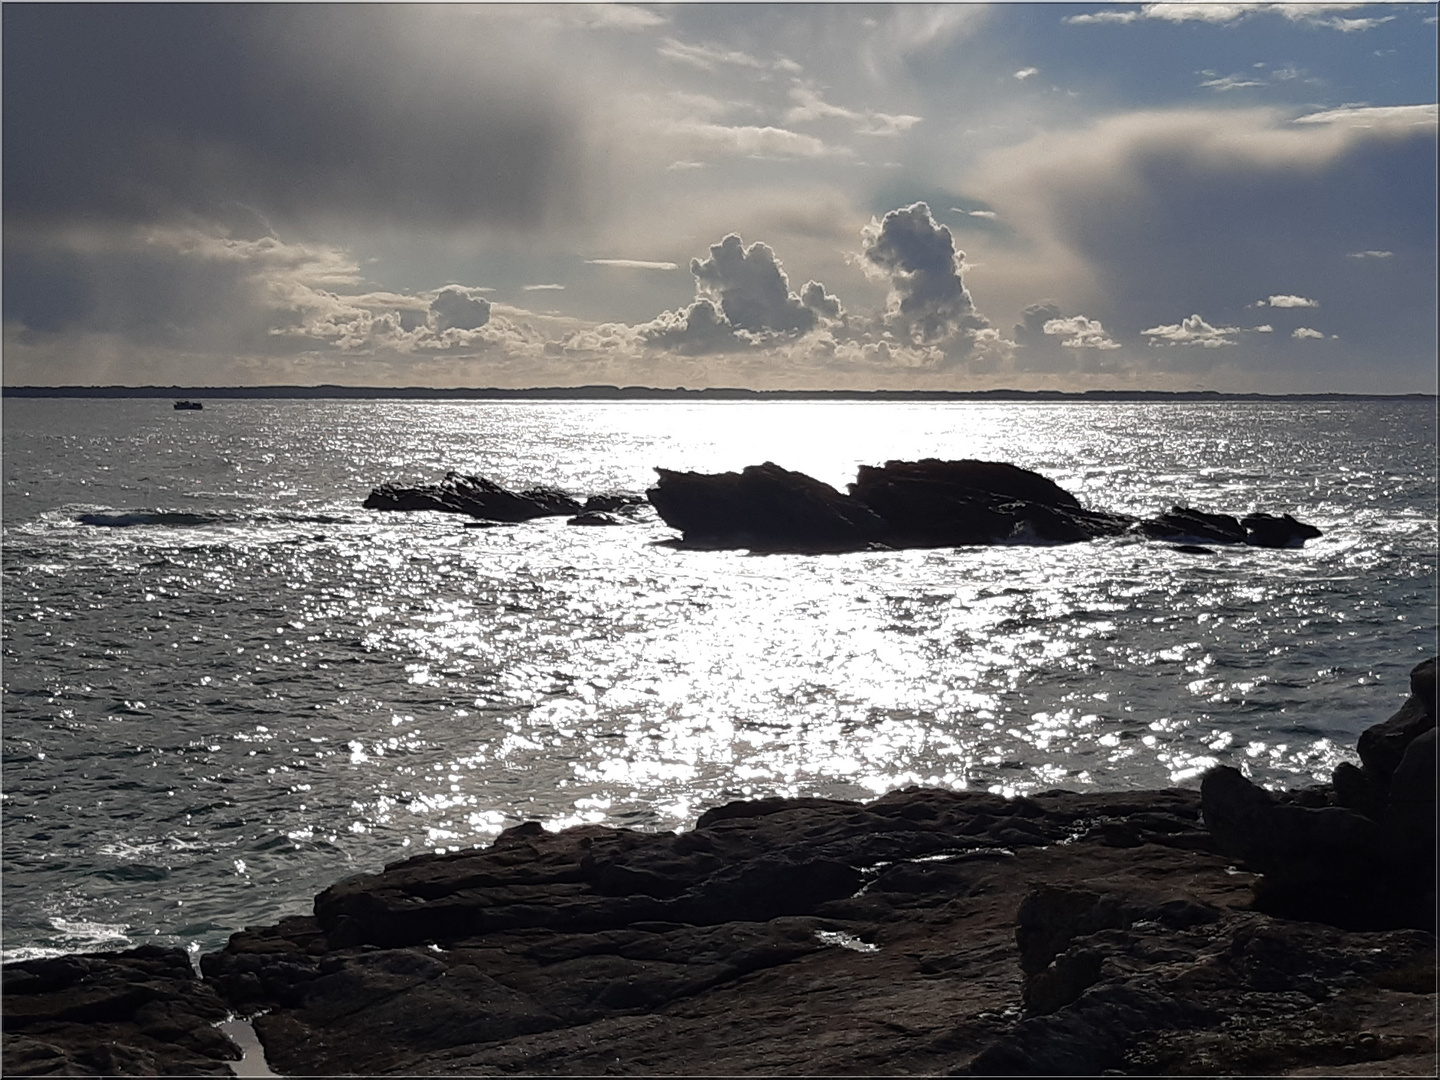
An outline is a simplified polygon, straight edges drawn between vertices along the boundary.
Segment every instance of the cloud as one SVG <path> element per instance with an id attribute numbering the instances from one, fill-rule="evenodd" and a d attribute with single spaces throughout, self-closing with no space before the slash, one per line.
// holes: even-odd
<path id="1" fill-rule="evenodd" d="M 738 234 L 729 234 L 718 245 L 712 245 L 707 260 L 692 259 L 690 268 L 701 294 L 718 301 L 719 309 L 731 327 L 756 333 L 775 332 L 786 333 L 807 331 L 815 325 L 815 311 L 789 290 L 787 278 L 769 246 L 758 241 L 746 248 Z"/>
<path id="2" fill-rule="evenodd" d="M 1109 23 L 1124 25 L 1141 19 L 1174 22 L 1202 22 L 1217 25 L 1230 25 L 1259 14 L 1278 14 L 1291 21 L 1317 27 L 1326 27 L 1346 32 L 1362 31 L 1392 20 L 1394 16 L 1351 19 L 1328 13 L 1367 6 L 1368 0 L 1356 2 L 1308 3 L 1260 2 L 1217 3 L 1175 2 L 1147 3 L 1138 8 L 1114 9 L 1066 17 L 1062 22 L 1079 25 Z"/>
<path id="3" fill-rule="evenodd" d="M 591 259 L 585 260 L 587 264 L 593 265 L 632 269 L 672 271 L 680 269 L 677 263 L 665 261 L 655 261 L 615 258 L 610 259 Z"/>
<path id="4" fill-rule="evenodd" d="M 1046 321 L 1043 326 L 1043 333 L 1052 336 L 1067 336 L 1061 342 L 1062 346 L 1069 348 L 1116 349 L 1122 347 L 1110 337 L 1099 320 L 1092 320 L 1081 314 L 1068 318 L 1053 318 Z"/>
<path id="5" fill-rule="evenodd" d="M 1263 306 L 1266 302 L 1272 308 L 1320 308 L 1319 302 L 1302 296 L 1281 294 L 1268 296 L 1268 301 L 1257 302 L 1257 306 Z"/>
<path id="6" fill-rule="evenodd" d="M 847 149 L 829 146 L 819 138 L 772 126 L 741 125 L 731 126 L 695 121 L 681 121 L 670 125 L 668 133 L 686 145 L 693 155 L 706 153 L 763 157 L 813 158 L 849 154 Z"/>
<path id="7" fill-rule="evenodd" d="M 451 6 L 325 5 L 47 5 L 4 15 L 5 224 L 65 221 L 172 222 L 186 216 L 213 222 L 226 206 L 254 206 L 280 228 L 315 236 L 321 224 L 367 225 L 376 221 L 406 229 L 529 228 L 573 219 L 583 211 L 604 161 L 590 154 L 584 96 L 526 64 L 526 29 L 512 20 Z"/>
<path id="8" fill-rule="evenodd" d="M 1394 253 L 1388 250 L 1367 250 L 1356 252 L 1348 253 L 1346 257 L 1356 259 L 1387 259 L 1393 257 Z"/>
<path id="9" fill-rule="evenodd" d="M 959 208 L 952 208 L 952 211 L 973 217 L 991 220 L 999 218 L 996 212 L 988 210 L 971 210 L 967 211 Z"/>
<path id="10" fill-rule="evenodd" d="M 523 291 L 565 291 L 566 285 L 555 283 L 548 283 L 546 284 L 530 284 L 522 286 Z"/>
<path id="11" fill-rule="evenodd" d="M 690 268 L 696 282 L 698 297 L 684 309 L 665 313 L 636 329 L 639 341 L 689 354 L 744 350 L 805 335 L 826 320 L 838 321 L 844 318 L 842 304 L 819 281 L 808 281 L 798 295 L 789 290 L 788 278 L 771 247 L 759 241 L 745 247 L 741 236 L 731 233 L 710 248 L 707 259 L 691 259 Z"/>
<path id="12" fill-rule="evenodd" d="M 841 320 L 845 314 L 838 298 L 828 293 L 820 282 L 811 280 L 801 289 L 800 298 L 802 304 L 817 315 L 833 320 Z"/>
<path id="13" fill-rule="evenodd" d="M 1440 119 L 1440 104 L 1424 104 L 1385 106 L 1347 105 L 1334 109 L 1308 114 L 1294 119 L 1295 124 L 1332 124 L 1366 128 L 1390 128 L 1435 127 Z"/>
<path id="14" fill-rule="evenodd" d="M 432 328 L 439 332 L 453 329 L 464 330 L 474 330 L 485 326 L 490 320 L 491 304 L 486 298 L 473 296 L 470 291 L 459 286 L 447 286 L 439 292 L 429 306 L 430 321 Z"/>
<path id="15" fill-rule="evenodd" d="M 1035 67 L 1028 67 L 1018 70 L 1013 73 L 1013 77 L 1017 80 L 1023 81 L 1034 75 L 1039 73 L 1039 69 Z"/>
<path id="16" fill-rule="evenodd" d="M 1231 346 L 1236 344 L 1231 336 L 1240 332 L 1238 327 L 1213 327 L 1196 313 L 1177 324 L 1162 325 L 1143 330 L 1142 334 L 1152 338 L 1151 344 L 1197 346 L 1208 348 Z"/>
<path id="17" fill-rule="evenodd" d="M 963 284 L 960 271 L 963 252 L 956 251 L 950 229 L 935 222 L 927 204 L 920 202 L 887 213 L 879 223 L 873 220 L 862 232 L 862 256 L 867 269 L 888 277 L 891 289 L 884 322 L 912 344 L 955 343 L 963 355 L 975 338 L 975 334 L 990 324 L 976 312 L 970 293 Z"/>
<path id="18" fill-rule="evenodd" d="M 1272 325 L 1268 324 L 1262 324 L 1252 328 L 1252 331 L 1258 333 L 1273 333 L 1274 329 Z"/>
<path id="19" fill-rule="evenodd" d="M 1429 385 L 1434 363 L 1435 127 L 1358 127 L 1338 123 L 1294 124 L 1285 108 L 1188 108 L 1118 113 L 1069 131 L 1050 131 L 983 155 L 954 182 L 975 204 L 993 208 L 1014 231 L 1004 247 L 985 247 L 985 311 L 1016 312 L 1043 290 L 1065 305 L 1063 316 L 1079 311 L 1099 319 L 1120 340 L 1160 341 L 1139 331 L 1169 324 L 1178 311 L 1223 313 L 1228 327 L 1249 304 L 1267 295 L 1279 283 L 1291 294 L 1321 300 L 1348 341 L 1384 351 L 1392 370 Z M 1390 250 L 1413 271 L 1404 275 L 1366 273 L 1342 255 L 1367 250 Z M 1205 362 L 1204 349 L 1145 350 L 1150 363 Z M 1254 370 L 1279 370 L 1293 360 L 1281 351 L 1245 353 Z M 1299 384 L 1316 373 L 1298 368 L 1286 374 Z"/>
<path id="20" fill-rule="evenodd" d="M 1300 340 L 1313 339 L 1322 339 L 1326 336 L 1322 332 L 1306 327 L 1301 327 L 1294 330 L 1291 335 L 1292 338 Z"/>
<path id="21" fill-rule="evenodd" d="M 1096 24 L 1126 24 L 1137 20 L 1143 17 L 1141 12 L 1137 10 L 1111 10 L 1089 13 L 1085 13 L 1064 18 L 1062 22 L 1075 25 Z"/>
<path id="22" fill-rule="evenodd" d="M 1226 76 L 1213 78 L 1203 81 L 1198 85 L 1202 88 L 1207 88 L 1220 92 L 1224 92 L 1237 89 L 1257 87 L 1266 85 L 1265 81 L 1248 78 L 1241 76 Z"/>
<path id="23" fill-rule="evenodd" d="M 656 50 L 662 57 L 711 73 L 721 65 L 759 70 L 765 70 L 773 66 L 739 50 L 728 50 L 712 45 L 692 45 L 668 37 Z"/>
<path id="24" fill-rule="evenodd" d="M 922 117 L 906 114 L 887 114 L 868 109 L 854 110 L 830 104 L 812 86 L 798 85 L 791 88 L 790 97 L 795 103 L 783 116 L 785 124 L 796 124 L 828 119 L 843 120 L 853 125 L 856 134 L 886 136 L 902 134 L 921 121 Z"/>

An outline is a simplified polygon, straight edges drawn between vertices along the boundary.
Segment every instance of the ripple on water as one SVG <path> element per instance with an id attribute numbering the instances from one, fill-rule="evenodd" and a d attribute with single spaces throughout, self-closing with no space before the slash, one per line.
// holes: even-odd
<path id="1" fill-rule="evenodd" d="M 1357 730 L 1392 711 L 1408 668 L 1434 638 L 1434 431 L 1420 409 L 1412 429 L 1356 405 L 1344 425 L 1294 407 L 833 408 L 765 409 L 238 402 L 223 418 L 228 462 L 196 444 L 191 475 L 176 475 L 160 456 L 166 440 L 197 438 L 120 401 L 114 417 L 37 412 L 30 436 L 7 402 L 6 470 L 47 496 L 5 501 L 4 619 L 6 947 L 65 950 L 156 939 L 216 948 L 231 929 L 308 911 L 312 894 L 339 877 L 418 851 L 483 843 L 521 819 L 676 829 L 719 801 L 768 793 L 863 798 L 909 783 L 1020 792 L 1042 788 L 1193 783 L 1208 764 L 1231 763 L 1270 785 L 1323 776 L 1350 752 Z M 510 484 L 553 483 L 580 491 L 643 490 L 652 464 L 717 470 L 769 458 L 843 485 L 857 462 L 934 455 L 1007 459 L 1048 473 L 1095 505 L 1147 514 L 1179 500 L 1207 509 L 1287 509 L 1327 531 L 1301 551 L 1220 550 L 1202 563 L 1126 537 L 1084 546 L 864 553 L 818 558 L 677 551 L 650 543 L 670 534 L 658 522 L 614 530 L 571 529 L 558 520 L 480 531 L 443 515 L 381 515 L 355 509 L 370 484 L 468 468 Z M 77 515 L 146 512 L 210 516 L 208 524 L 80 526 Z M 110 491 L 65 485 L 113 463 Z M 264 471 L 232 468 L 271 455 Z M 39 430 L 61 433 L 39 452 Z"/>

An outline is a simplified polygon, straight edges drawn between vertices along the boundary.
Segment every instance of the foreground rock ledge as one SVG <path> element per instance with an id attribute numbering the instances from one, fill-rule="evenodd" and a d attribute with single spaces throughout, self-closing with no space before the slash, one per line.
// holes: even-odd
<path id="1" fill-rule="evenodd" d="M 1277 796 L 1210 792 L 1224 828 L 1207 828 L 1200 792 L 1050 793 L 1010 800 L 984 793 L 910 789 L 865 804 L 818 799 L 767 799 L 711 809 L 683 835 L 582 827 L 552 835 L 533 822 L 506 831 L 486 850 L 420 856 L 334 885 L 315 899 L 314 914 L 235 934 L 226 949 L 202 957 L 203 983 L 190 980 L 183 953 L 153 950 L 12 964 L 5 969 L 5 1074 L 223 1074 L 232 1052 L 210 1026 L 223 1008 L 252 1015 L 272 1068 L 281 1074 L 556 1075 L 1056 1075 L 1127 1074 L 1435 1075 L 1434 867 L 1409 846 L 1412 814 L 1425 789 L 1405 772 L 1428 765 L 1430 818 L 1434 815 L 1434 666 L 1417 667 L 1406 707 L 1361 739 L 1386 803 L 1366 803 L 1370 821 L 1395 843 L 1385 897 L 1349 889 L 1350 865 L 1322 868 L 1316 842 L 1347 809 L 1333 784 Z M 1344 926 L 1295 915 L 1295 887 L 1339 890 Z M 1254 819 L 1263 841 L 1237 866 L 1235 825 Z M 1283 914 L 1271 913 L 1273 895 L 1251 869 L 1277 876 Z M 1382 903 L 1394 888 L 1428 898 L 1428 905 Z"/>

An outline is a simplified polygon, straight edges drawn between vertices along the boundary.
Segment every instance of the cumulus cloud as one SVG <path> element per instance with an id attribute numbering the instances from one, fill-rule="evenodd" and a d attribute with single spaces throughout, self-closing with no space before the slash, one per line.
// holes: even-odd
<path id="1" fill-rule="evenodd" d="M 1326 336 L 1322 332 L 1306 327 L 1301 327 L 1294 330 L 1291 335 L 1292 338 L 1300 340 L 1315 339 L 1322 339 Z"/>
<path id="2" fill-rule="evenodd" d="M 1269 296 L 1267 301 L 1258 302 L 1256 306 L 1262 306 L 1267 303 L 1270 307 L 1279 308 L 1320 308 L 1319 302 L 1302 296 L 1282 294 Z"/>
<path id="3" fill-rule="evenodd" d="M 1093 320 L 1081 315 L 1068 318 L 1055 318 L 1047 320 L 1043 326 L 1043 333 L 1052 336 L 1063 336 L 1062 345 L 1069 348 L 1116 349 L 1122 347 L 1110 337 L 1099 320 Z"/>
<path id="4" fill-rule="evenodd" d="M 1197 346 L 1208 348 L 1231 346 L 1236 344 L 1231 336 L 1240 332 L 1238 327 L 1216 327 L 1209 324 L 1197 313 L 1176 324 L 1162 325 L 1143 330 L 1142 334 L 1152 339 L 1151 344 Z"/>
<path id="5" fill-rule="evenodd" d="M 956 250 L 950 229 L 935 222 L 928 204 L 920 202 L 887 213 L 880 222 L 873 221 L 862 230 L 862 257 L 868 270 L 888 277 L 891 287 L 884 323 L 907 341 L 916 344 L 950 344 L 965 353 L 977 333 L 989 326 L 988 320 L 979 315 L 961 277 L 963 253 Z"/>
<path id="6" fill-rule="evenodd" d="M 1272 333 L 1274 329 L 1272 325 L 1268 324 L 1262 324 L 1252 328 L 1253 332 L 1260 333 Z"/>
<path id="7" fill-rule="evenodd" d="M 489 323 L 491 312 L 491 303 L 483 297 L 473 296 L 471 291 L 459 286 L 447 286 L 439 292 L 429 306 L 430 325 L 438 332 L 454 329 L 465 330 L 479 329 Z"/>
<path id="8" fill-rule="evenodd" d="M 1039 69 L 1035 67 L 1028 67 L 1018 70 L 1012 74 L 1016 80 L 1024 81 L 1034 75 L 1039 73 Z"/>
<path id="9" fill-rule="evenodd" d="M 840 301 L 815 280 L 808 281 L 798 295 L 790 291 L 787 275 L 770 246 L 758 241 L 747 247 L 738 234 L 729 234 L 710 248 L 707 259 L 692 259 L 690 269 L 696 281 L 697 299 L 684 309 L 665 313 L 637 329 L 640 341 L 690 354 L 749 348 L 803 335 L 815 329 L 824 320 L 841 321 L 845 316 Z"/>
<path id="10" fill-rule="evenodd" d="M 757 241 L 746 248 L 739 234 L 731 234 L 710 248 L 710 257 L 704 260 L 692 259 L 690 268 L 701 294 L 717 300 L 721 312 L 732 327 L 757 333 L 774 331 L 782 333 L 803 332 L 814 327 L 816 313 L 789 290 L 787 278 L 769 245 Z"/>

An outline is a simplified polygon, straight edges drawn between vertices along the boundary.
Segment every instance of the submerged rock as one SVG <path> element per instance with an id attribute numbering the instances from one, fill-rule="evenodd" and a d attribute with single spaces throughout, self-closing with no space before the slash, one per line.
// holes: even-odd
<path id="1" fill-rule="evenodd" d="M 545 516 L 573 515 L 581 511 L 580 503 L 564 492 L 547 488 L 534 488 L 513 492 L 484 477 L 450 471 L 438 484 L 412 486 L 385 484 L 372 490 L 362 504 L 367 509 L 394 511 L 420 511 L 425 510 L 464 514 L 491 521 L 518 522 Z"/>

